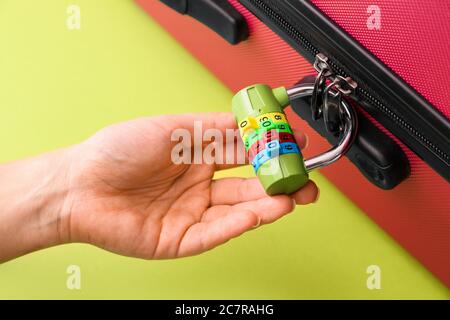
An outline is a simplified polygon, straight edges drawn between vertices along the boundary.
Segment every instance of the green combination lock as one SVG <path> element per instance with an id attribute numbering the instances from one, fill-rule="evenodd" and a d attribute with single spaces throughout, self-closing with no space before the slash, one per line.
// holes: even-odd
<path id="1" fill-rule="evenodd" d="M 305 161 L 300 149 L 294 138 L 293 132 L 286 118 L 283 109 L 289 105 L 292 98 L 310 96 L 314 93 L 314 84 L 304 84 L 288 89 L 282 87 L 273 89 L 266 85 L 258 84 L 243 89 L 236 94 L 232 101 L 232 110 L 236 119 L 244 145 L 248 154 L 249 160 L 253 167 L 255 172 L 268 195 L 285 194 L 290 194 L 296 191 L 306 184 L 309 179 L 308 172 L 313 169 L 325 166 L 338 160 L 350 147 L 355 135 L 356 123 L 356 117 L 353 110 L 344 100 L 340 101 L 341 107 L 345 119 L 342 138 L 339 144 L 329 151 L 311 159 Z M 328 90 L 327 93 L 337 95 L 338 91 Z"/>
<path id="2" fill-rule="evenodd" d="M 296 142 L 291 128 L 287 121 L 283 110 L 289 103 L 289 98 L 285 89 L 281 88 L 273 90 L 266 85 L 255 85 L 246 88 L 237 93 L 232 102 L 233 110 L 249 159 L 264 188 L 269 195 L 282 194 L 288 194 L 294 192 L 303 186 L 309 180 L 300 149 Z"/>

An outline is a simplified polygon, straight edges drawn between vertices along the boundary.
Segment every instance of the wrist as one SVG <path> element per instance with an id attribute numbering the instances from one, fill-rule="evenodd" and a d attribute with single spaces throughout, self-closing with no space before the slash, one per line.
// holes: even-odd
<path id="1" fill-rule="evenodd" d="M 4 261 L 30 252 L 64 243 L 69 240 L 70 212 L 66 210 L 70 189 L 70 184 L 73 174 L 72 166 L 76 146 L 29 159 L 23 160 L 0 166 L 0 208 L 0 220 L 2 225 L 0 229 L 0 261 Z"/>

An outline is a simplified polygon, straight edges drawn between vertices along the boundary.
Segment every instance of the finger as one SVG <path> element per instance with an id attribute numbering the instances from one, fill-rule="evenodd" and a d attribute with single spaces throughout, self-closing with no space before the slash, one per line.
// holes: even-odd
<path id="1" fill-rule="evenodd" d="M 180 257 L 194 255 L 211 249 L 226 242 L 232 238 L 236 237 L 248 230 L 252 229 L 258 222 L 258 217 L 250 210 L 239 211 L 229 208 L 229 213 L 222 217 L 206 223 L 199 223 L 193 226 L 188 230 L 180 243 L 178 254 Z"/>
<path id="2" fill-rule="evenodd" d="M 248 164 L 248 158 L 237 128 L 237 124 L 232 113 L 217 113 L 196 113 L 168 116 L 161 117 L 161 122 L 168 123 L 172 125 L 173 130 L 182 128 L 189 131 L 195 144 L 196 133 L 200 137 L 202 149 L 208 148 L 213 154 L 207 162 L 212 161 L 216 166 L 216 170 L 220 170 L 227 169 Z M 216 132 L 210 131 L 206 131 L 212 129 L 216 129 Z M 220 135 L 220 140 L 217 140 L 217 135 Z M 213 148 L 210 146 L 214 144 Z"/>
<path id="3" fill-rule="evenodd" d="M 295 202 L 299 205 L 304 205 L 317 202 L 319 195 L 319 190 L 317 186 L 312 180 L 308 181 L 306 185 L 304 186 L 299 190 L 290 196 L 295 200 Z"/>
<path id="4" fill-rule="evenodd" d="M 202 222 L 209 222 L 215 220 L 224 216 L 230 213 L 231 206 L 229 205 L 215 205 L 217 206 L 210 207 L 206 210 L 202 216 L 201 221 Z"/>
<path id="5" fill-rule="evenodd" d="M 189 114 L 168 116 L 164 116 L 161 120 L 166 123 L 171 123 L 174 128 L 183 128 L 189 130 L 194 137 L 196 130 L 200 132 L 202 138 L 205 131 L 209 129 L 217 129 L 222 135 L 222 139 L 223 143 L 222 147 L 223 153 L 218 156 L 221 161 L 217 161 L 216 166 L 216 170 L 221 170 L 233 168 L 248 164 L 248 156 L 241 139 L 237 130 L 237 125 L 234 117 L 232 113 L 193 113 Z M 294 136 L 301 150 L 307 147 L 307 136 L 302 132 L 295 130 Z M 202 141 L 203 148 L 211 143 L 211 141 Z"/>
<path id="6" fill-rule="evenodd" d="M 211 193 L 211 206 L 205 213 L 202 218 L 202 222 L 207 222 L 216 219 L 225 215 L 230 211 L 230 205 L 266 198 L 271 198 L 267 196 L 257 178 L 248 179 L 238 178 L 225 178 L 223 179 L 215 180 Z M 289 197 L 294 200 L 297 205 L 304 205 L 317 202 L 320 192 L 316 184 L 311 180 L 303 187 Z M 282 203 L 288 206 L 281 209 L 281 214 L 290 208 L 290 203 L 285 203 L 284 198 Z M 240 189 L 244 192 L 238 192 L 236 185 L 241 185 Z M 243 204 L 246 206 L 255 206 L 254 201 L 249 204 Z M 268 204 L 264 201 L 261 206 L 262 208 Z M 263 222 L 266 221 L 272 221 L 266 217 Z M 246 195 L 246 199 L 243 199 L 243 194 Z M 232 192 L 231 193 L 229 187 L 231 187 Z M 275 219 L 278 216 L 276 212 Z M 275 204 L 279 207 L 279 203 Z M 225 190 L 222 190 L 222 186 Z M 250 190 L 247 192 L 244 190 Z"/>
<path id="7" fill-rule="evenodd" d="M 228 213 L 224 214 L 225 207 L 221 206 L 220 213 L 217 219 L 206 222 L 199 223 L 193 226 L 188 230 L 180 243 L 178 254 L 180 256 L 187 256 L 197 254 L 215 247 L 261 224 L 265 224 L 270 223 L 282 217 L 293 210 L 294 204 L 291 198 L 281 194 L 280 196 L 268 197 L 262 199 L 251 201 L 228 207 Z"/>
<path id="8" fill-rule="evenodd" d="M 212 129 L 218 129 L 224 136 L 226 133 L 226 129 L 237 129 L 237 125 L 234 117 L 231 112 L 212 112 L 210 113 L 193 113 L 177 115 L 172 115 L 160 117 L 167 121 L 174 128 L 181 128 L 189 130 L 192 135 L 197 131 L 201 130 L 201 138 L 205 130 Z"/>
<path id="9" fill-rule="evenodd" d="M 300 149 L 303 150 L 307 148 L 308 144 L 308 137 L 304 132 L 300 131 L 294 130 L 294 136 L 297 143 Z"/>
<path id="10" fill-rule="evenodd" d="M 195 124 L 201 124 L 201 129 L 204 131 L 210 129 L 217 129 L 226 135 L 226 129 L 237 129 L 237 124 L 234 115 L 229 112 L 212 112 L 210 113 L 195 113 L 176 115 L 166 116 L 162 117 L 177 128 L 184 128 L 188 130 L 193 134 L 196 128 Z M 299 146 L 299 147 L 303 149 L 307 147 L 308 138 L 305 133 L 294 129 L 294 135 Z M 237 134 L 235 142 L 243 143 Z M 228 139 L 224 139 L 225 142 Z"/>
<path id="11" fill-rule="evenodd" d="M 260 219 L 261 224 L 265 224 L 273 222 L 287 214 L 293 211 L 295 207 L 294 201 L 289 196 L 285 195 L 279 195 L 275 196 L 267 196 L 263 198 L 256 200 L 240 203 L 233 206 L 233 210 L 244 211 L 251 211 L 255 213 Z"/>
<path id="12" fill-rule="evenodd" d="M 211 186 L 211 206 L 220 205 L 232 205 L 243 202 L 247 202 L 252 200 L 256 200 L 267 196 L 264 189 L 258 179 L 259 178 L 223 178 L 221 179 L 213 180 Z"/>

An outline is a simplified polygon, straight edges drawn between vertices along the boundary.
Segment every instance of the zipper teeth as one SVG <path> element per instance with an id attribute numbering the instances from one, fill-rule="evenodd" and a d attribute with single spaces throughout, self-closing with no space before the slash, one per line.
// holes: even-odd
<path id="1" fill-rule="evenodd" d="M 366 97 L 370 99 L 373 104 L 384 111 L 390 117 L 395 121 L 412 133 L 428 146 L 428 147 L 432 149 L 442 157 L 448 161 L 450 156 L 437 147 L 418 131 L 412 126 L 400 117 L 395 113 L 390 110 L 383 105 L 378 100 L 373 97 L 363 89 L 359 88 L 359 91 Z"/>
<path id="2" fill-rule="evenodd" d="M 370 94 L 367 90 L 358 87 L 356 90 L 358 91 L 373 104 L 376 108 L 380 110 L 398 124 L 414 135 L 447 162 L 449 161 L 450 156 L 435 145 L 419 132 L 412 126 Z M 321 52 L 295 28 L 287 21 L 265 3 L 260 0 L 247 0 L 264 11 L 265 14 L 290 34 L 306 51 L 310 52 L 314 56 Z M 332 60 L 327 61 L 332 67 L 334 71 L 344 77 L 349 76 L 345 71 Z"/>

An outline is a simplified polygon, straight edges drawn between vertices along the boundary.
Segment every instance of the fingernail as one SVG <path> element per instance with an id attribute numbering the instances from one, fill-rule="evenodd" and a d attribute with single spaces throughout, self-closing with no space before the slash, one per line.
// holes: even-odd
<path id="1" fill-rule="evenodd" d="M 313 202 L 313 203 L 317 203 L 319 201 L 320 195 L 320 189 L 318 189 L 316 197 L 314 201 Z"/>
<path id="2" fill-rule="evenodd" d="M 258 217 L 258 221 L 257 224 L 256 224 L 251 228 L 254 229 L 258 228 L 261 224 L 261 219 L 262 218 Z"/>
<path id="3" fill-rule="evenodd" d="M 304 134 L 305 138 L 305 145 L 304 149 L 308 149 L 307 148 L 309 145 L 309 137 L 306 133 Z"/>

